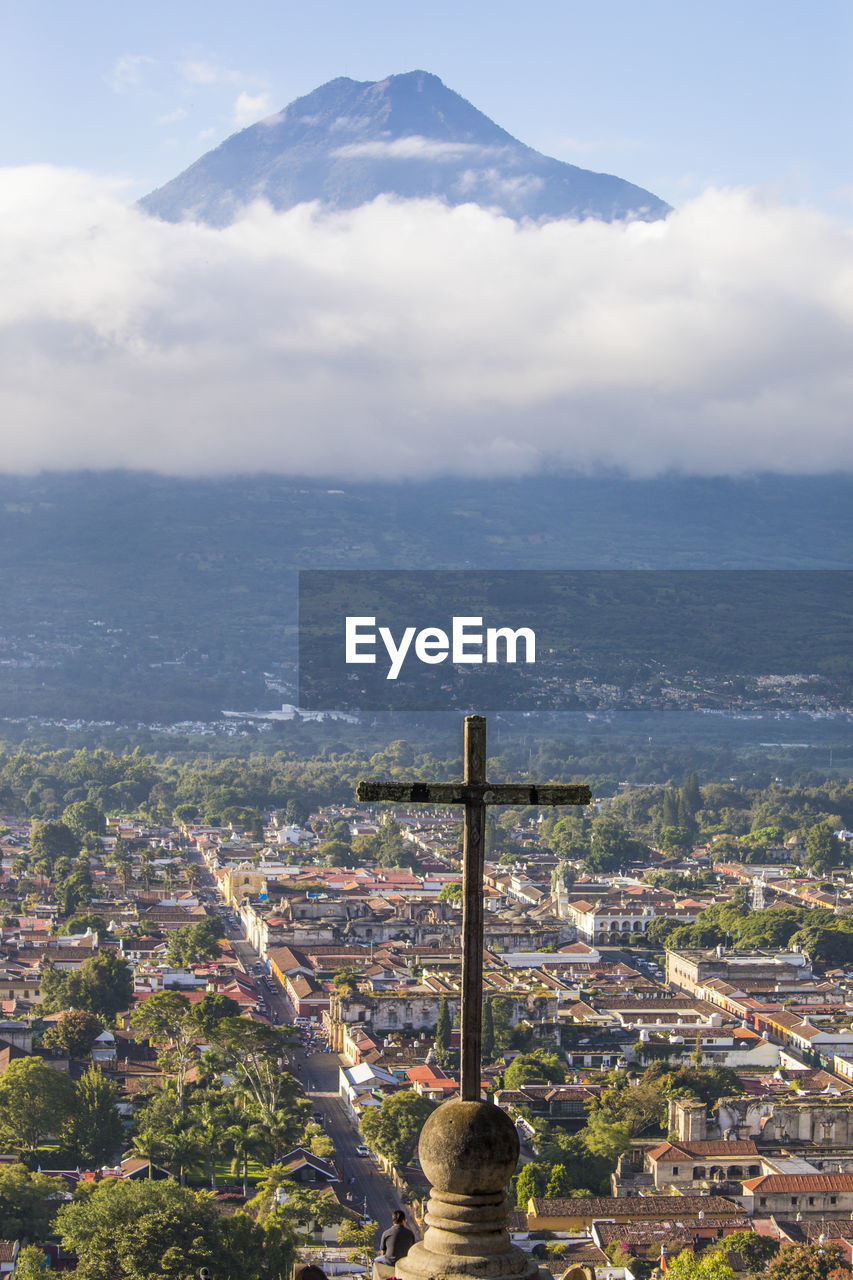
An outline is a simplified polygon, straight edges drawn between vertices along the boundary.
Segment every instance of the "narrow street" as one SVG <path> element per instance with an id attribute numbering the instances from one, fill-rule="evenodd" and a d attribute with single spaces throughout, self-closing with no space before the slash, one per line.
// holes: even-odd
<path id="1" fill-rule="evenodd" d="M 393 1185 L 373 1156 L 359 1156 L 356 1149 L 362 1142 L 362 1137 L 350 1119 L 338 1092 L 341 1062 L 340 1055 L 299 1047 L 290 1052 L 293 1068 L 316 1112 L 322 1113 L 322 1126 L 336 1147 L 334 1160 L 341 1182 L 341 1189 L 351 1207 L 378 1223 L 381 1232 L 390 1226 L 392 1211 L 403 1206 Z M 281 1023 L 289 1023 L 294 1015 L 288 1001 L 274 982 L 272 990 L 251 973 L 260 956 L 243 936 L 239 923 L 235 926 L 224 921 L 228 939 L 244 968 L 266 1000 L 272 1014 Z M 410 1217 L 408 1223 L 418 1237 L 420 1233 Z"/>
<path id="2" fill-rule="evenodd" d="M 391 1225 L 392 1210 L 403 1207 L 394 1187 L 373 1156 L 359 1157 L 355 1150 L 362 1142 L 361 1136 L 354 1127 L 338 1094 L 339 1055 L 321 1052 L 308 1054 L 299 1049 L 294 1056 L 299 1076 L 317 1111 L 323 1113 L 323 1127 L 336 1146 L 335 1162 L 350 1205 L 377 1222 L 382 1230 Z"/>

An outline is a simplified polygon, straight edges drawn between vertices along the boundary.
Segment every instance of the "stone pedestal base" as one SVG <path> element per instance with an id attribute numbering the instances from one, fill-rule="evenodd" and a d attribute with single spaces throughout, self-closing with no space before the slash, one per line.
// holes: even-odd
<path id="1" fill-rule="evenodd" d="M 493 1104 L 453 1099 L 443 1104 L 428 1119 L 420 1136 L 419 1149 L 422 1167 L 432 1186 L 426 1213 L 426 1230 L 423 1242 L 414 1245 L 406 1257 L 397 1262 L 396 1275 L 402 1280 L 536 1280 L 539 1270 L 536 1260 L 511 1244 L 507 1223 L 506 1186 L 516 1166 L 519 1148 L 517 1133 L 509 1117 Z"/>
<path id="2" fill-rule="evenodd" d="M 426 1216 L 427 1228 L 423 1242 L 414 1245 L 406 1257 L 397 1262 L 396 1275 L 402 1280 L 534 1280 L 539 1270 L 535 1260 L 511 1244 L 507 1224 L 507 1210 L 505 1194 L 457 1195 L 432 1190 Z"/>

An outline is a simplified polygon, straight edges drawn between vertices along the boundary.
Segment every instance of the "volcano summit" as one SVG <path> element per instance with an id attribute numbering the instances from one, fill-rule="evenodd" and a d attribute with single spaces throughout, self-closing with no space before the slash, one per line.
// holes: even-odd
<path id="1" fill-rule="evenodd" d="M 452 206 L 471 202 L 518 219 L 594 218 L 609 221 L 627 218 L 653 220 L 666 216 L 669 206 L 653 194 L 618 177 L 593 172 L 543 155 L 518 141 L 434 75 L 415 70 L 372 83 L 339 77 L 291 103 L 286 109 L 235 134 L 139 203 L 146 211 L 169 222 L 189 218 L 220 226 L 230 224 L 245 205 L 262 198 L 279 211 L 313 200 L 335 209 L 352 209 L 384 194 L 403 199 L 438 199 Z"/>

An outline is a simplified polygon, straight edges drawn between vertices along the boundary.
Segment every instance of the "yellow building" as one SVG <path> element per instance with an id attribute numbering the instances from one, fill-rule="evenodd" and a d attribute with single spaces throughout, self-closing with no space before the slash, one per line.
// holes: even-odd
<path id="1" fill-rule="evenodd" d="M 238 908 L 245 898 L 255 898 L 260 894 L 267 894 L 267 882 L 265 876 L 251 863 L 247 861 L 235 867 L 223 870 L 219 876 L 219 883 L 226 901 L 232 908 Z"/>

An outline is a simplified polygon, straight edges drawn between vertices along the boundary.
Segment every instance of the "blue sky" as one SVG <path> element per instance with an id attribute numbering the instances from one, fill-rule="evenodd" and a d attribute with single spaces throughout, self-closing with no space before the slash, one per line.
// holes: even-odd
<path id="1" fill-rule="evenodd" d="M 144 5 L 103 0 L 4 0 L 0 71 L 3 119 L 0 165 L 46 162 L 125 177 L 129 194 L 138 195 L 168 179 L 229 133 L 339 74 L 368 81 L 415 68 L 430 70 L 523 141 L 559 158 L 626 177 L 676 205 L 711 185 L 756 185 L 779 198 L 844 214 L 853 206 L 849 176 L 853 7 L 848 2 L 771 0 L 643 0 L 553 0 L 524 6 L 499 0 L 413 5 L 380 2 L 256 0 L 237 6 L 230 0 L 147 0 Z"/>

